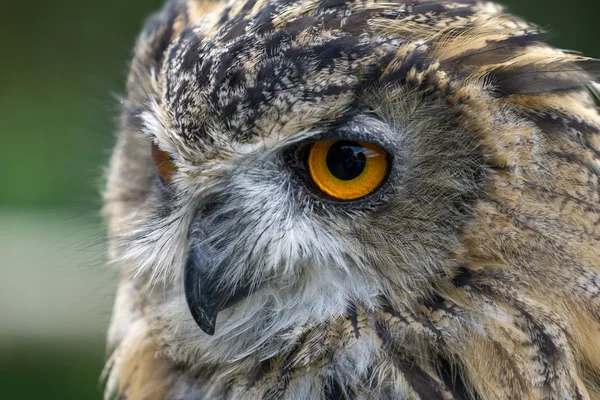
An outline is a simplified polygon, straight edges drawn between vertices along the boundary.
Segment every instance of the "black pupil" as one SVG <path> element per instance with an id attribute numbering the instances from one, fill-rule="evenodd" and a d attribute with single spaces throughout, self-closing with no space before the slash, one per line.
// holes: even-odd
<path id="1" fill-rule="evenodd" d="M 335 177 L 341 180 L 348 181 L 356 178 L 362 174 L 366 164 L 366 158 L 365 149 L 356 142 L 350 141 L 338 141 L 332 145 L 328 151 L 326 158 L 326 162 L 329 170 Z"/>

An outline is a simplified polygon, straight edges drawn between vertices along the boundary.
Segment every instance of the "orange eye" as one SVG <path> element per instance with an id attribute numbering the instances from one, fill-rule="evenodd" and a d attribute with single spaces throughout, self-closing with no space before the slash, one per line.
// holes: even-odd
<path id="1" fill-rule="evenodd" d="M 317 142 L 310 148 L 308 158 L 308 167 L 311 178 L 319 189 L 330 197 L 339 200 L 354 200 L 365 196 L 375 191 L 382 183 L 388 173 L 388 155 L 383 149 L 376 145 L 369 143 L 344 140 L 335 140 Z"/>
<path id="2" fill-rule="evenodd" d="M 160 149 L 157 145 L 153 143 L 152 148 L 152 158 L 158 173 L 164 182 L 168 184 L 172 182 L 176 169 L 172 158 L 169 153 Z"/>

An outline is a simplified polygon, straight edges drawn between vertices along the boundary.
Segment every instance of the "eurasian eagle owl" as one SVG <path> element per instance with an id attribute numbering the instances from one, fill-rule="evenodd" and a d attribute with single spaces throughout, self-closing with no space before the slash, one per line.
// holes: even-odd
<path id="1" fill-rule="evenodd" d="M 218 3 L 195 0 L 171 0 L 148 21 L 137 43 L 123 105 L 122 126 L 111 164 L 105 200 L 111 242 L 110 257 L 122 270 L 109 338 L 112 354 L 107 365 L 107 394 L 121 399 L 600 399 L 600 116 L 594 100 L 600 68 L 594 60 L 548 46 L 543 30 L 509 14 L 494 3 L 472 0 L 234 0 Z"/>

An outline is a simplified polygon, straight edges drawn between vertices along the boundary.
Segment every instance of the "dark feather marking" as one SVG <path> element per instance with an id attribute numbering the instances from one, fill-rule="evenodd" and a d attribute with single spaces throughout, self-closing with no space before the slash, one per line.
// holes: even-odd
<path id="1" fill-rule="evenodd" d="M 231 67 L 237 57 L 246 52 L 248 48 L 252 45 L 252 39 L 247 37 L 243 37 L 232 45 L 221 57 L 218 61 L 219 63 L 214 75 L 215 88 L 215 92 L 219 90 L 221 84 L 231 70 Z M 217 104 L 217 99 L 213 98 L 213 103 Z M 213 93 L 213 97 L 217 94 Z"/>
<path id="2" fill-rule="evenodd" d="M 291 379 L 290 375 L 294 368 L 297 361 L 297 356 L 302 350 L 307 338 L 311 331 L 310 329 L 304 331 L 304 335 L 295 343 L 293 347 L 284 358 L 282 367 L 275 387 L 271 388 L 265 398 L 271 398 L 275 399 L 280 397 L 286 391 Z M 323 340 L 324 343 L 325 338 Z"/>
<path id="3" fill-rule="evenodd" d="M 256 13 L 254 17 L 253 32 L 260 33 L 264 33 L 268 31 L 273 29 L 272 19 L 276 12 L 277 8 L 274 4 L 269 4 Z"/>
<path id="4" fill-rule="evenodd" d="M 266 374 L 266 373 L 272 369 L 272 363 L 273 359 L 269 358 L 259 364 L 259 367 L 255 369 L 253 374 L 249 378 L 247 386 L 247 390 L 251 390 Z"/>
<path id="5" fill-rule="evenodd" d="M 352 3 L 355 1 L 347 0 L 322 0 L 319 5 L 319 9 L 322 10 L 326 10 L 339 7 L 346 6 L 350 3 Z"/>
<path id="6" fill-rule="evenodd" d="M 583 394 L 579 388 L 576 388 L 576 393 L 575 391 L 576 399 L 577 400 L 585 400 L 585 398 Z"/>
<path id="7" fill-rule="evenodd" d="M 165 50 L 169 47 L 173 33 L 173 26 L 177 17 L 181 15 L 187 20 L 187 14 L 184 7 L 178 2 L 171 1 L 162 9 L 149 17 L 143 29 L 142 38 L 150 44 L 151 52 L 150 56 L 155 66 L 159 65 L 163 60 Z"/>
<path id="8" fill-rule="evenodd" d="M 205 88 L 209 85 L 210 81 L 206 78 L 210 73 L 214 65 L 214 61 L 212 57 L 209 57 L 204 59 L 198 69 L 197 68 L 196 78 L 200 83 L 200 87 Z M 205 43 L 205 51 L 209 50 L 212 45 L 211 43 Z"/>
<path id="9" fill-rule="evenodd" d="M 441 356 L 438 356 L 437 363 L 440 376 L 445 385 L 449 388 L 455 400 L 468 400 L 470 399 L 477 400 L 481 399 L 480 395 L 474 391 L 470 392 L 467 388 L 467 386 L 463 380 L 461 375 L 458 370 L 458 367 L 454 366 L 445 358 Z"/>
<path id="10" fill-rule="evenodd" d="M 564 358 L 564 351 L 558 347 L 551 337 L 546 331 L 545 327 L 534 318 L 529 312 L 516 303 L 515 307 L 527 321 L 527 325 L 525 328 L 529 334 L 533 343 L 537 346 L 539 352 L 535 352 L 540 356 L 535 356 L 542 364 L 544 368 L 544 373 L 540 375 L 542 376 L 546 385 L 550 385 L 552 380 L 556 378 L 556 369 L 552 368 L 561 364 L 560 360 Z"/>
<path id="11" fill-rule="evenodd" d="M 600 128 L 584 121 L 575 120 L 572 116 L 560 113 L 558 110 L 551 114 L 546 112 L 542 113 L 538 113 L 535 109 L 530 111 L 532 112 L 527 114 L 543 131 L 548 132 L 554 129 L 557 130 L 567 130 L 571 129 L 586 134 L 600 134 Z"/>
<path id="12" fill-rule="evenodd" d="M 440 310 L 457 317 L 457 310 L 450 306 L 446 305 L 446 300 L 442 297 L 438 295 L 435 295 L 428 299 L 424 303 L 425 307 L 429 308 L 432 310 Z"/>
<path id="13" fill-rule="evenodd" d="M 491 74 L 487 77 L 490 81 L 495 83 L 495 94 L 501 97 L 512 95 L 537 95 L 557 93 L 565 93 L 581 89 L 584 84 L 580 81 L 574 80 L 572 76 L 562 77 L 555 75 L 567 72 L 576 72 L 576 70 L 569 71 L 564 70 L 560 71 L 534 71 L 522 74 L 518 80 L 516 75 L 502 74 Z"/>
<path id="14" fill-rule="evenodd" d="M 331 18 L 324 22 L 324 27 L 327 28 L 339 29 L 345 33 L 349 33 L 353 35 L 360 35 L 364 30 L 365 26 L 367 26 L 368 22 L 373 16 L 374 10 L 362 10 L 353 13 L 349 16 L 344 18 L 338 17 Z"/>
<path id="15" fill-rule="evenodd" d="M 401 357 L 401 352 L 391 335 L 387 332 L 384 326 L 377 322 L 375 328 L 376 333 L 381 340 L 384 346 L 390 351 L 389 355 L 394 365 L 403 376 L 414 391 L 422 400 L 444 400 L 443 392 L 445 388 L 418 365 L 416 363 L 408 361 Z"/>
<path id="16" fill-rule="evenodd" d="M 413 314 L 412 317 L 414 317 L 415 322 L 419 323 L 422 327 L 431 332 L 435 340 L 442 340 L 443 338 L 440 331 L 433 324 L 433 323 L 426 318 L 420 318 Z M 386 299 L 382 297 L 380 300 L 381 307 L 383 311 L 390 314 L 394 317 L 398 319 L 403 323 L 409 326 L 411 325 L 410 321 L 401 314 L 394 309 Z"/>
<path id="17" fill-rule="evenodd" d="M 255 5 L 256 4 L 256 0 L 247 0 L 241 10 L 241 13 L 245 13 L 250 11 Z"/>
<path id="18" fill-rule="evenodd" d="M 165 59 L 166 53 L 170 45 L 174 31 L 173 26 L 178 16 L 183 16 L 187 21 L 187 16 L 184 6 L 182 10 L 181 2 L 169 2 L 162 10 L 152 15 L 146 22 L 140 39 L 150 50 L 144 53 L 140 59 L 135 58 L 132 68 L 133 72 L 149 74 L 152 69 L 159 71 Z M 140 94 L 130 93 L 130 99 L 135 100 Z M 175 49 L 168 54 L 170 59 L 175 52 Z M 137 67 L 143 69 L 143 71 L 137 71 Z M 147 94 L 143 92 L 143 97 Z"/>
<path id="19" fill-rule="evenodd" d="M 399 82 L 403 82 L 406 78 L 411 69 L 415 68 L 417 71 L 425 69 L 425 64 L 428 56 L 425 51 L 416 50 L 412 53 L 404 60 L 400 64 L 400 66 L 391 72 L 379 77 L 379 83 L 384 86 L 386 83 Z"/>
<path id="20" fill-rule="evenodd" d="M 354 61 L 357 57 L 364 56 L 372 51 L 372 45 L 359 45 L 356 37 L 346 36 L 330 40 L 326 43 L 313 46 L 309 46 L 302 48 L 290 48 L 283 52 L 284 56 L 295 62 L 299 62 L 306 63 L 308 60 L 317 62 L 314 68 L 318 71 L 332 66 L 336 61 L 343 60 Z"/>
<path id="21" fill-rule="evenodd" d="M 467 66 L 472 67 L 497 64 L 508 60 L 515 57 L 522 48 L 539 42 L 543 42 L 546 36 L 546 33 L 531 33 L 502 40 L 494 41 L 487 41 L 488 45 L 483 48 L 473 50 L 469 50 L 456 56 L 442 62 L 442 67 L 452 66 L 452 69 L 463 69 Z"/>
<path id="22" fill-rule="evenodd" d="M 344 390 L 338 381 L 332 377 L 330 377 L 324 381 L 324 400 L 347 400 L 348 398 L 345 393 Z"/>
<path id="23" fill-rule="evenodd" d="M 231 7 L 227 7 L 223 9 L 220 20 L 219 21 L 219 25 L 222 25 L 227 22 L 229 18 L 229 14 L 231 10 Z"/>
<path id="24" fill-rule="evenodd" d="M 301 351 L 306 338 L 311 331 L 307 329 L 304 333 L 302 338 L 297 342 L 294 345 L 285 357 L 283 361 L 283 365 L 280 371 L 279 376 L 277 379 L 277 384 L 268 390 L 264 397 L 266 399 L 277 399 L 281 398 L 287 389 L 291 379 L 290 374 L 293 370 L 297 356 Z"/>
<path id="25" fill-rule="evenodd" d="M 181 69 L 190 71 L 196 69 L 201 62 L 203 57 L 202 46 L 202 38 L 190 29 L 186 29 L 180 34 L 181 40 L 184 44 L 181 46 L 185 46 L 185 53 L 178 60 L 181 64 Z M 169 61 L 173 61 L 171 58 Z"/>
<path id="26" fill-rule="evenodd" d="M 336 86 L 332 85 L 324 89 L 307 93 L 309 95 L 312 97 L 322 97 L 338 95 L 348 92 L 353 92 L 356 87 L 357 86 L 351 85 Z"/>
<path id="27" fill-rule="evenodd" d="M 350 60 L 353 60 L 352 53 L 357 50 L 356 46 L 358 42 L 358 38 L 351 36 L 347 36 L 332 40 L 322 45 L 314 46 L 311 50 L 315 53 L 315 57 L 318 63 L 317 65 L 317 69 L 321 69 L 329 67 L 337 60 L 344 56 Z"/>
<path id="28" fill-rule="evenodd" d="M 302 338 L 296 343 L 286 356 L 283 362 L 283 368 L 282 366 L 280 377 L 287 375 L 293 368 L 296 361 L 297 356 L 301 351 L 306 338 L 310 332 L 310 329 L 304 333 Z"/>
<path id="29" fill-rule="evenodd" d="M 380 303 L 381 303 L 381 307 L 384 312 L 389 314 L 395 317 L 404 323 L 404 324 L 409 325 L 410 323 L 408 320 L 394 309 L 392 307 L 389 303 L 386 298 L 381 298 Z"/>
<path id="30" fill-rule="evenodd" d="M 276 60 L 269 60 L 260 66 L 257 72 L 256 86 L 249 88 L 246 92 L 247 107 L 251 111 L 248 117 L 248 121 L 252 124 L 255 123 L 262 113 L 261 108 L 272 100 L 275 96 L 278 90 L 280 79 L 277 78 L 276 70 L 283 66 Z M 288 76 L 293 77 L 291 76 L 299 73 L 290 71 L 289 71 Z"/>
<path id="31" fill-rule="evenodd" d="M 242 15 L 238 15 L 232 20 L 230 24 L 226 25 L 226 27 L 220 30 L 223 32 L 227 32 L 220 38 L 224 42 L 228 42 L 245 34 L 246 33 L 246 29 L 250 22 L 246 19 L 244 19 Z"/>
<path id="32" fill-rule="evenodd" d="M 379 85 L 378 81 L 382 75 L 384 71 L 386 66 L 389 65 L 396 56 L 396 51 L 389 51 L 384 55 L 380 57 L 378 61 L 369 67 L 367 71 L 364 72 L 360 85 L 360 91 L 364 91 L 370 89 L 374 86 L 378 86 Z"/>
<path id="33" fill-rule="evenodd" d="M 289 32 L 285 30 L 279 30 L 274 33 L 267 38 L 264 44 L 265 52 L 269 57 L 273 57 L 279 54 L 280 49 L 282 44 L 286 42 L 290 42 L 296 38 L 297 33 L 293 31 Z"/>
<path id="34" fill-rule="evenodd" d="M 472 270 L 464 266 L 461 266 L 458 270 L 458 271 L 457 275 L 453 278 L 453 284 L 457 287 L 461 287 L 468 286 L 476 275 L 476 273 Z"/>
<path id="35" fill-rule="evenodd" d="M 532 95 L 554 93 L 561 93 L 584 89 L 587 82 L 584 75 L 597 63 L 586 60 L 586 64 L 581 64 L 577 62 L 555 62 L 542 67 L 535 63 L 517 67 L 499 68 L 488 73 L 487 79 L 495 85 L 495 94 L 501 97 L 514 94 L 521 94 Z M 587 71 L 580 67 L 588 68 Z"/>
<path id="36" fill-rule="evenodd" d="M 348 311 L 348 315 L 353 329 L 353 333 L 354 333 L 356 339 L 360 339 L 360 333 L 358 325 L 358 318 L 356 306 L 357 305 L 353 304 L 349 307 Z"/>
<path id="37" fill-rule="evenodd" d="M 416 4 L 412 6 L 411 11 L 412 14 L 425 14 L 429 13 L 436 14 L 445 14 L 449 10 L 444 2 L 433 2 L 435 3 L 430 3 Z"/>
<path id="38" fill-rule="evenodd" d="M 539 347 L 541 353 L 544 357 L 544 362 L 546 366 L 551 365 L 557 365 L 557 358 L 562 358 L 563 352 L 546 332 L 545 327 L 541 324 L 526 310 L 522 307 L 516 306 L 519 311 L 526 319 L 533 342 Z"/>

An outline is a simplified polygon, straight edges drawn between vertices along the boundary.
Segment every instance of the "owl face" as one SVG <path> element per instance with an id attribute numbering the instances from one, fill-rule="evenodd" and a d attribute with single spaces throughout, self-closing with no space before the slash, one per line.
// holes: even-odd
<path id="1" fill-rule="evenodd" d="M 476 140 L 468 136 L 445 101 L 417 87 L 424 76 L 400 77 L 420 62 L 418 57 L 396 71 L 390 71 L 386 64 L 401 42 L 395 37 L 362 38 L 342 32 L 336 33 L 310 25 L 263 32 L 259 28 L 234 36 L 235 26 L 226 25 L 208 36 L 201 22 L 180 32 L 166 51 L 155 80 L 156 95 L 139 114 L 150 175 L 148 200 L 139 223 L 123 238 L 123 258 L 161 283 L 172 282 L 172 307 L 179 310 L 173 326 L 185 325 L 190 332 L 198 327 L 211 336 L 216 332 L 222 344 L 250 329 L 264 341 L 264 326 L 278 326 L 274 331 L 285 332 L 313 320 L 325 321 L 358 302 L 372 308 L 386 292 L 425 295 L 452 264 L 449 255 L 456 246 L 458 229 L 469 220 L 470 207 L 483 182 Z M 425 51 L 425 45 L 410 45 L 413 52 Z M 184 296 L 190 309 L 181 306 Z M 261 20 L 261 12 L 250 19 Z"/>
<path id="2" fill-rule="evenodd" d="M 166 359 L 197 371 L 217 365 L 215 376 L 243 376 L 264 361 L 281 356 L 279 368 L 286 373 L 290 364 L 313 371 L 323 353 L 340 355 L 339 378 L 357 389 L 380 378 L 394 383 L 391 397 L 402 397 L 402 366 L 391 354 L 433 376 L 438 356 L 468 377 L 478 376 L 467 385 L 487 394 L 544 378 L 520 375 L 529 370 L 571 381 L 575 368 L 568 337 L 578 337 L 578 332 L 565 333 L 566 303 L 541 306 L 540 293 L 556 293 L 551 302 L 571 294 L 575 310 L 591 309 L 597 280 L 589 264 L 593 250 L 577 231 L 591 220 L 580 218 L 590 207 L 564 216 L 558 196 L 589 206 L 594 186 L 593 152 L 599 117 L 584 87 L 593 80 L 587 69 L 593 62 L 543 45 L 541 32 L 490 3 L 417 1 L 408 6 L 396 2 L 268 1 L 229 2 L 202 16 L 192 0 L 171 2 L 149 22 L 138 43 L 130 77 L 122 133 L 113 158 L 107 198 L 112 259 L 124 266 L 125 285 L 117 303 L 111 335 L 117 343 L 126 332 L 143 332 Z M 560 362 L 544 362 L 512 356 L 531 352 L 550 359 L 549 351 L 535 348 L 541 338 L 561 349 Z M 480 364 L 492 358 L 509 359 L 515 370 Z M 272 373 L 274 387 L 290 377 Z M 319 343 L 314 332 L 325 332 Z"/>
<path id="3" fill-rule="evenodd" d="M 257 136 L 252 140 L 211 145 L 216 157 L 204 159 L 203 153 L 178 153 L 175 132 L 151 127 L 169 126 L 169 121 L 159 121 L 151 111 L 144 115 L 149 139 L 154 147 L 156 172 L 152 187 L 153 227 L 142 228 L 147 232 L 173 231 L 150 242 L 145 233 L 134 246 L 148 245 L 146 255 L 155 253 L 155 249 L 182 246 L 180 259 L 144 258 L 149 268 L 182 283 L 192 317 L 205 332 L 212 335 L 227 320 L 216 322 L 218 312 L 225 311 L 238 330 L 247 330 L 248 326 L 287 312 L 286 330 L 315 317 L 325 320 L 345 311 L 355 301 L 374 306 L 386 290 L 411 294 L 430 291 L 429 282 L 444 273 L 443 268 L 456 241 L 457 230 L 468 219 L 470 203 L 481 185 L 475 146 L 453 120 L 447 106 L 410 89 L 389 88 L 366 94 L 348 112 L 354 114 L 343 119 L 308 125 L 301 131 L 291 130 L 288 136 Z M 229 327 L 223 327 L 225 337 L 236 337 Z M 249 320 L 242 327 L 236 310 Z M 191 321 L 188 315 L 178 321 Z"/>

